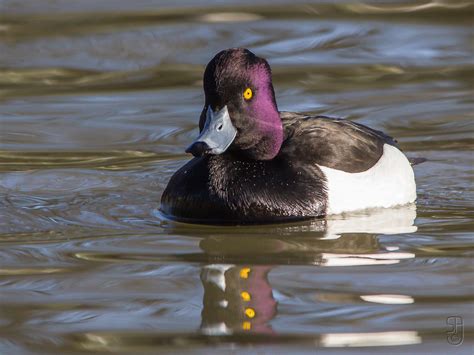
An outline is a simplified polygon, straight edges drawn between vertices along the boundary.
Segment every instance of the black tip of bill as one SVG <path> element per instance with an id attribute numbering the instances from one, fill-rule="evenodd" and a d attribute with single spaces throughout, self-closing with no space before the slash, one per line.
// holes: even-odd
<path id="1" fill-rule="evenodd" d="M 185 151 L 186 153 L 190 153 L 191 154 L 195 157 L 200 157 L 204 155 L 209 153 L 211 149 L 208 145 L 207 143 L 198 141 L 191 144 Z"/>

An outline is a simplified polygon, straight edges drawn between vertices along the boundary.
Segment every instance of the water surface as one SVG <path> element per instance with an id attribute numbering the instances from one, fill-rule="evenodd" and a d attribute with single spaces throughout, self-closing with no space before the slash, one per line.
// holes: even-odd
<path id="1" fill-rule="evenodd" d="M 474 117 L 472 17 L 474 5 L 469 2 L 389 2 L 355 3 L 335 2 L 241 1 L 238 6 L 212 0 L 197 3 L 190 1 L 84 1 L 8 0 L 0 4 L 0 354 L 45 353 L 214 353 L 238 351 L 254 353 L 313 353 L 318 350 L 361 353 L 468 353 L 472 350 L 473 314 L 473 145 Z M 219 49 L 245 46 L 271 62 L 279 109 L 344 117 L 384 131 L 397 138 L 408 157 L 426 157 L 428 161 L 415 168 L 419 195 L 416 205 L 357 213 L 292 224 L 243 227 L 194 226 L 167 221 L 158 212 L 160 196 L 171 174 L 189 159 L 183 150 L 197 134 L 197 122 L 203 103 L 201 76 L 205 65 Z M 463 345 L 450 338 L 450 316 L 463 321 Z"/>

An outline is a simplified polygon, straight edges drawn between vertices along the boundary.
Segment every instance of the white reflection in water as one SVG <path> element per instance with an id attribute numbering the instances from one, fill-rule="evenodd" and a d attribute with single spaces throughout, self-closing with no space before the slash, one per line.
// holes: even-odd
<path id="1" fill-rule="evenodd" d="M 199 16 L 198 19 L 203 22 L 213 23 L 226 22 L 237 22 L 252 21 L 256 21 L 262 19 L 262 16 L 255 14 L 251 13 L 239 12 L 220 12 L 218 13 L 212 13 Z"/>
<path id="2" fill-rule="evenodd" d="M 384 304 L 410 304 L 414 303 L 414 298 L 410 296 L 404 295 L 382 294 L 378 295 L 361 295 L 360 298 L 365 301 L 368 302 Z"/>
<path id="3" fill-rule="evenodd" d="M 232 329 L 229 329 L 224 322 L 220 322 L 222 323 L 215 324 L 201 328 L 202 333 L 208 335 L 228 335 L 233 333 Z"/>
<path id="4" fill-rule="evenodd" d="M 225 292 L 226 288 L 226 282 L 224 274 L 229 269 L 236 265 L 220 264 L 205 265 L 207 266 L 203 270 L 205 271 L 203 277 L 206 281 L 211 283 L 215 285 L 223 291 Z"/>
<path id="5" fill-rule="evenodd" d="M 325 235 L 322 239 L 337 239 L 344 233 L 363 233 L 386 234 L 415 233 L 417 228 L 414 224 L 416 216 L 416 204 L 409 205 L 392 208 L 385 208 L 377 209 L 346 215 L 328 216 Z"/>
<path id="6" fill-rule="evenodd" d="M 321 345 L 325 347 L 351 347 L 374 346 L 390 346 L 401 345 L 418 344 L 422 341 L 417 331 L 391 331 L 389 332 L 367 333 L 348 333 L 326 334 L 322 335 L 321 341 Z"/>
<path id="7" fill-rule="evenodd" d="M 317 264 L 324 266 L 351 266 L 374 265 L 386 265 L 395 264 L 399 263 L 401 259 L 410 259 L 415 258 L 415 254 L 411 253 L 395 252 L 388 252 L 390 253 L 370 254 L 342 254 L 322 253 L 322 262 Z"/>

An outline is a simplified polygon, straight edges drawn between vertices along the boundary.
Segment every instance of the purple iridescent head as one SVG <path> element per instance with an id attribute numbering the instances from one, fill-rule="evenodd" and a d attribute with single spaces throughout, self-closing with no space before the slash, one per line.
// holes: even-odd
<path id="1" fill-rule="evenodd" d="M 205 104 L 199 121 L 200 137 L 186 150 L 196 156 L 200 156 L 204 154 L 221 154 L 227 151 L 243 155 L 249 158 L 259 160 L 266 160 L 273 159 L 279 152 L 283 139 L 283 129 L 275 98 L 270 67 L 266 60 L 258 57 L 247 49 L 235 48 L 221 51 L 207 65 L 204 75 Z"/>

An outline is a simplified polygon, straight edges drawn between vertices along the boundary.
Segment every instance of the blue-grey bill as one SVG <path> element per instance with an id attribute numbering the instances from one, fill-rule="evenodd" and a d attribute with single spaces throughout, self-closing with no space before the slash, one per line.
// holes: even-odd
<path id="1" fill-rule="evenodd" d="M 188 150 L 196 143 L 201 142 L 207 144 L 209 148 L 208 153 L 216 155 L 224 153 L 232 143 L 236 136 L 237 132 L 236 128 L 233 125 L 228 112 L 227 106 L 225 106 L 220 110 L 214 113 L 209 105 L 206 114 L 206 120 L 203 129 L 198 137 L 187 149 Z"/>

